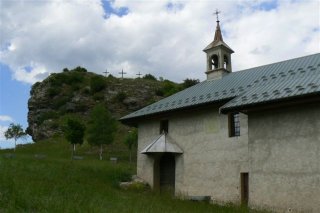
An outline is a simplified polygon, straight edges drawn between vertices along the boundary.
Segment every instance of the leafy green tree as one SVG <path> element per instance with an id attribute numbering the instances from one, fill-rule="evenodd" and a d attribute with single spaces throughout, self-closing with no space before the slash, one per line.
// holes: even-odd
<path id="1" fill-rule="evenodd" d="M 89 144 L 93 145 L 100 146 L 100 160 L 102 160 L 103 145 L 112 143 L 114 139 L 114 135 L 117 129 L 117 124 L 115 119 L 111 117 L 110 113 L 109 112 L 104 106 L 99 104 L 95 106 L 92 110 L 90 115 L 89 120 L 87 127 L 87 140 Z"/>
<path id="2" fill-rule="evenodd" d="M 129 131 L 129 133 L 125 139 L 124 142 L 127 146 L 129 150 L 130 158 L 130 164 L 132 161 L 132 149 L 137 146 L 138 138 L 138 134 L 137 129 L 133 129 L 135 130 Z"/>
<path id="3" fill-rule="evenodd" d="M 67 141 L 69 141 L 73 146 L 72 156 L 73 158 L 76 148 L 76 144 L 83 144 L 84 137 L 85 131 L 85 125 L 78 120 L 73 118 L 69 118 L 66 122 L 66 124 L 63 128 L 64 135 Z"/>
<path id="4" fill-rule="evenodd" d="M 5 131 L 4 135 L 7 140 L 10 139 L 14 139 L 15 144 L 14 149 L 15 152 L 16 148 L 16 142 L 18 139 L 26 136 L 26 134 L 21 125 L 20 124 L 16 124 L 12 123 L 8 126 L 10 127 Z"/>

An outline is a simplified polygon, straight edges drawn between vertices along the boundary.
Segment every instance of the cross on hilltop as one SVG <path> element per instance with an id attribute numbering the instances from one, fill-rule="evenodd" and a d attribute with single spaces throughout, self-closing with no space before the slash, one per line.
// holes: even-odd
<path id="1" fill-rule="evenodd" d="M 106 77 L 108 73 L 111 73 L 107 71 L 107 68 L 105 72 L 102 73 L 105 73 Z"/>
<path id="2" fill-rule="evenodd" d="M 121 78 L 123 79 L 123 75 L 126 74 L 128 74 L 124 72 L 122 68 L 122 71 L 118 73 L 121 74 Z"/>
<path id="3" fill-rule="evenodd" d="M 138 77 L 139 79 L 140 77 L 142 74 L 139 72 L 140 73 L 136 74 Z"/>

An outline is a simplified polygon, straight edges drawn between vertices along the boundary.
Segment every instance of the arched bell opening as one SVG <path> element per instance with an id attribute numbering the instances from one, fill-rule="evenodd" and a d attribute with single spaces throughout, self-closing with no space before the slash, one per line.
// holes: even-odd
<path id="1" fill-rule="evenodd" d="M 229 60 L 227 56 L 225 54 L 224 57 L 224 64 L 223 62 L 224 69 L 228 69 L 229 64 Z"/>
<path id="2" fill-rule="evenodd" d="M 219 67 L 219 59 L 217 55 L 212 55 L 210 60 L 211 62 L 211 70 L 216 69 L 220 68 Z"/>

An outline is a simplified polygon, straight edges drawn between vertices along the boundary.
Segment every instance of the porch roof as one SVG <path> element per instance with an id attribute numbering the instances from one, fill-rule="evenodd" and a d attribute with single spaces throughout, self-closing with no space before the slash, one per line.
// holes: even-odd
<path id="1" fill-rule="evenodd" d="M 163 133 L 155 140 L 147 146 L 141 151 L 141 154 L 163 153 L 173 153 L 182 154 L 183 152 L 181 148 L 170 139 L 166 133 Z"/>

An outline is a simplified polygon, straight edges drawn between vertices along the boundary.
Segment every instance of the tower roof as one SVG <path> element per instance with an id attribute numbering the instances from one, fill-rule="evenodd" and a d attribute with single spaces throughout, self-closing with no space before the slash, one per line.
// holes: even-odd
<path id="1" fill-rule="evenodd" d="M 233 53 L 234 52 L 223 40 L 222 34 L 221 31 L 219 22 L 221 21 L 217 20 L 217 24 L 215 32 L 214 39 L 203 51 L 207 52 L 206 51 L 208 50 L 221 45 L 222 46 L 226 47 L 228 49 Z"/>
<path id="2" fill-rule="evenodd" d="M 219 22 L 221 21 L 217 21 L 217 24 L 214 38 L 214 42 L 223 41 L 223 37 L 222 36 Z"/>

